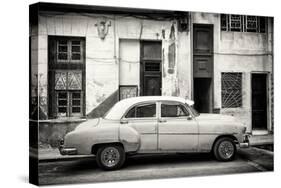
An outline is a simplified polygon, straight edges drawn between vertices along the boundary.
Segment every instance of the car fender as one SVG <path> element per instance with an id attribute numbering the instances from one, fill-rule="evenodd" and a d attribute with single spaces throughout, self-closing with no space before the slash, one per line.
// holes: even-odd
<path id="1" fill-rule="evenodd" d="M 125 151 L 126 152 L 135 152 L 139 150 L 140 146 L 140 136 L 138 132 L 136 130 L 129 126 L 122 124 L 121 124 L 119 128 L 119 139 L 122 144 L 123 144 Z"/>
<path id="2" fill-rule="evenodd" d="M 78 152 L 78 154 L 91 154 L 92 152 L 92 147 L 97 144 L 99 144 L 114 143 L 119 142 L 119 136 L 118 131 L 119 133 L 119 127 L 115 125 L 109 125 L 105 126 L 100 126 L 94 127 L 87 129 L 79 130 L 71 132 L 65 136 L 65 145 L 68 147 L 73 147 L 77 148 Z"/>
<path id="3" fill-rule="evenodd" d="M 237 122 L 229 121 L 224 121 L 214 120 L 210 121 L 204 120 L 202 120 L 198 122 L 199 126 L 199 143 L 198 147 L 200 152 L 211 151 L 213 145 L 216 139 L 221 136 L 231 136 L 236 139 L 240 132 L 238 128 L 238 124 Z"/>

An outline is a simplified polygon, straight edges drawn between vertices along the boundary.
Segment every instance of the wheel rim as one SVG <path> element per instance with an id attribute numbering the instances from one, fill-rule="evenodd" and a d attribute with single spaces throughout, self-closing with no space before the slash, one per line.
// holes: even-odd
<path id="1" fill-rule="evenodd" d="M 118 150 L 114 147 L 108 147 L 104 149 L 101 154 L 101 161 L 103 164 L 104 165 L 108 167 L 112 167 L 116 165 L 120 160 L 120 154 Z"/>
<path id="2" fill-rule="evenodd" d="M 219 151 L 220 156 L 225 159 L 229 159 L 233 156 L 234 152 L 234 148 L 233 144 L 229 141 L 225 141 L 221 142 L 218 149 Z"/>

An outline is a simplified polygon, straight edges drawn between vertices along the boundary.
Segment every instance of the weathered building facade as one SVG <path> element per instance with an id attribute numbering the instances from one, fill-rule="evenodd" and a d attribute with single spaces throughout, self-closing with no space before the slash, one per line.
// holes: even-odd
<path id="1" fill-rule="evenodd" d="M 30 79 L 31 105 L 30 110 L 31 120 L 39 120 L 39 140 L 43 143 L 50 143 L 54 146 L 58 139 L 81 122 L 88 118 L 100 117 L 112 106 L 121 99 L 133 96 L 154 95 L 178 96 L 195 100 L 195 108 L 200 112 L 229 114 L 237 117 L 247 125 L 248 132 L 259 130 L 269 134 L 273 129 L 273 18 L 266 17 L 209 13 L 117 8 L 40 3 L 31 6 L 30 23 Z"/>

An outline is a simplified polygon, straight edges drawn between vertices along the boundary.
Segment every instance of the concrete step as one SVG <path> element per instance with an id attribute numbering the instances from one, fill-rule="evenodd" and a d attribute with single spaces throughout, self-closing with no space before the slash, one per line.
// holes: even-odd
<path id="1" fill-rule="evenodd" d="M 268 134 L 266 135 L 251 135 L 250 139 L 249 137 L 250 143 L 250 145 L 254 146 L 261 145 L 272 145 L 274 142 L 273 134 Z"/>

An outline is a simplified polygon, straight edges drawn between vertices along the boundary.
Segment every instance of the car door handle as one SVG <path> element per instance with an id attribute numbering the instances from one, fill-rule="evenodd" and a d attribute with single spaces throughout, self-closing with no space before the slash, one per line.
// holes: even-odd
<path id="1" fill-rule="evenodd" d="M 160 124 L 161 123 L 164 123 L 168 121 L 164 119 L 159 119 Z"/>

